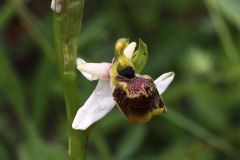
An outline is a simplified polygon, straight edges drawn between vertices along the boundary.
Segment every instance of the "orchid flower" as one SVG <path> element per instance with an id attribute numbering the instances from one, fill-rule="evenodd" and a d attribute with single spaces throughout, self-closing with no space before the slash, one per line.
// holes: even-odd
<path id="1" fill-rule="evenodd" d="M 122 39 L 117 40 L 115 47 L 115 51 L 116 55 L 112 63 L 86 63 L 82 58 L 77 58 L 77 69 L 89 80 L 99 80 L 95 89 L 82 107 L 80 107 L 73 121 L 72 126 L 75 129 L 85 130 L 91 125 L 102 118 L 113 109 L 116 104 L 119 108 L 129 121 L 129 122 L 137 124 L 149 121 L 153 115 L 156 115 L 167 111 L 162 100 L 160 95 L 162 95 L 172 81 L 175 75 L 174 72 L 169 72 L 162 75 L 154 81 L 150 76 L 139 74 L 145 65 L 147 57 L 147 48 L 145 43 L 141 40 L 139 40 L 138 50 L 135 51 L 136 42 L 131 42 L 129 45 L 128 39 Z"/>

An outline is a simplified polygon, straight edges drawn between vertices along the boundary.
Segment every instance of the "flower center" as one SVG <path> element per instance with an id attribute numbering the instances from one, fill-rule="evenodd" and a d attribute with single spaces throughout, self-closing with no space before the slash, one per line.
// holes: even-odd
<path id="1" fill-rule="evenodd" d="M 129 79 L 131 79 L 135 77 L 135 72 L 133 68 L 129 66 L 128 65 L 125 69 L 118 71 L 118 74 Z"/>

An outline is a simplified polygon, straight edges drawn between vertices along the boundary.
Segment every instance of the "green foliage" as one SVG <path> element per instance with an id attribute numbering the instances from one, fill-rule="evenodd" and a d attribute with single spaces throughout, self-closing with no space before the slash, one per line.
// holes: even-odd
<path id="1" fill-rule="evenodd" d="M 120 144 L 118 145 L 117 152 L 118 150 L 116 157 L 117 155 L 118 159 L 127 159 L 131 157 L 135 154 L 136 154 L 142 144 L 146 134 L 146 128 L 143 126 L 135 126 L 134 128 L 130 128 L 126 130 L 125 134 L 123 136 L 120 140 Z"/>
<path id="2" fill-rule="evenodd" d="M 240 15 L 239 17 L 240 12 L 239 8 L 240 4 L 240 2 L 236 0 L 231 0 L 227 1 L 225 0 L 222 0 L 218 1 L 219 6 L 223 15 L 227 18 L 228 18 L 228 20 L 232 21 L 232 23 L 236 25 L 236 26 L 240 31 Z"/>
<path id="3" fill-rule="evenodd" d="M 31 159 L 39 160 L 43 160 L 41 159 L 48 160 L 67 160 L 68 158 L 68 156 L 65 148 L 64 147 L 59 145 L 60 144 L 47 143 L 42 140 L 38 137 L 33 136 L 28 138 L 30 139 L 25 143 L 20 146 L 19 151 L 19 160 L 33 160 Z"/>
<path id="4" fill-rule="evenodd" d="M 147 45 L 140 39 L 139 38 L 138 48 L 134 53 L 132 59 L 133 64 L 135 68 L 136 73 L 140 73 L 143 69 L 144 68 L 147 61 L 148 55 Z"/>
<path id="5" fill-rule="evenodd" d="M 0 86 L 3 91 L 4 92 L 5 92 L 8 97 L 9 101 L 11 102 L 14 107 L 14 108 L 18 114 L 19 117 L 18 117 L 21 122 L 22 127 L 26 127 L 27 123 L 25 106 L 25 95 L 23 87 L 21 83 L 13 69 L 10 64 L 7 57 L 2 48 L 0 48 L 0 67 L 2 71 L 2 73 L 6 73 L 0 78 Z"/>
<path id="6" fill-rule="evenodd" d="M 176 78 L 166 92 L 162 95 L 165 103 L 168 108 L 168 112 L 152 119 L 149 123 L 139 126 L 131 125 L 116 108 L 102 120 L 96 124 L 89 137 L 88 151 L 88 160 L 111 160 L 115 159 L 124 160 L 130 159 L 145 160 L 173 160 L 177 159 L 210 160 L 223 159 L 234 160 L 239 158 L 240 134 L 239 101 L 240 89 L 240 37 L 240 5 L 238 0 L 216 0 L 194 1 L 189 0 L 175 1 L 160 1 L 156 0 L 142 1 L 116 1 L 110 0 L 108 1 L 86 1 L 84 14 L 82 31 L 78 35 L 78 28 L 70 26 L 63 38 L 68 41 L 68 33 L 76 38 L 67 42 L 78 41 L 78 45 L 73 48 L 74 53 L 71 63 L 66 69 L 75 70 L 75 64 L 74 60 L 77 55 L 75 52 L 78 47 L 78 55 L 90 62 L 111 62 L 114 52 L 114 44 L 117 39 L 123 37 L 128 37 L 133 40 L 141 37 L 146 43 L 148 48 L 140 39 L 138 49 L 133 58 L 141 61 L 133 60 L 139 71 L 156 78 L 162 73 L 172 71 L 176 72 Z M 53 34 L 53 14 L 50 8 L 50 1 L 15 0 L 1 2 L 0 29 L 0 149 L 0 159 L 8 160 L 49 159 L 67 160 L 67 146 L 68 138 L 66 113 L 61 79 L 57 66 L 57 56 L 54 51 Z M 79 97 L 69 89 L 68 96 L 76 101 L 75 109 L 82 105 L 97 83 L 89 82 L 78 73 L 71 78 L 77 78 L 78 84 L 71 86 L 75 88 L 74 92 L 81 92 Z M 75 19 L 64 21 L 63 25 L 80 22 L 76 16 Z M 148 57 L 147 65 L 144 66 Z"/>

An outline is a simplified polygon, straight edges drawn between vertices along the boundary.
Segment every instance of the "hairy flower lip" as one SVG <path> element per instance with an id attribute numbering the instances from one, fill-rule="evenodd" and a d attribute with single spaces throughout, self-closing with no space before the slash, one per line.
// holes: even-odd
<path id="1" fill-rule="evenodd" d="M 117 85 L 119 86 L 124 85 L 123 87 L 125 87 L 127 91 L 128 89 L 129 94 L 142 94 L 146 92 L 146 94 L 145 95 L 152 91 L 152 90 L 155 86 L 152 79 L 149 77 L 137 75 L 134 75 L 136 76 L 132 78 L 128 78 L 123 76 L 119 76 L 117 77 L 118 81 Z"/>
<path id="2" fill-rule="evenodd" d="M 115 87 L 113 91 L 113 95 L 114 99 L 117 103 L 121 110 L 131 123 L 142 123 L 146 122 L 151 119 L 157 109 L 164 108 L 160 111 L 162 112 L 166 111 L 165 107 L 157 90 L 157 88 L 153 81 L 150 77 L 137 75 L 136 77 L 129 79 L 125 77 L 121 76 L 118 77 L 118 82 Z"/>

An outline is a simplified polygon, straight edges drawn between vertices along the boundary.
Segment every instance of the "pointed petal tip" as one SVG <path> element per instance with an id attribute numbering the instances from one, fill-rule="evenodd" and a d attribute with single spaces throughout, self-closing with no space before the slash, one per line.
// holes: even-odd
<path id="1" fill-rule="evenodd" d="M 175 75 L 175 73 L 171 71 L 172 72 L 169 72 L 165 73 L 160 76 L 161 78 L 161 80 L 172 79 L 174 79 Z"/>
<path id="2" fill-rule="evenodd" d="M 109 71 L 111 67 L 112 64 L 110 63 L 104 63 L 106 62 L 98 63 L 88 63 L 82 59 L 81 58 L 77 58 L 76 60 L 77 68 L 87 79 L 91 81 L 100 79 L 104 80 L 108 80 L 110 78 L 109 75 Z"/>
<path id="3" fill-rule="evenodd" d="M 86 61 L 85 61 L 81 58 L 78 57 L 76 60 L 76 65 L 78 65 L 86 63 Z"/>
<path id="4" fill-rule="evenodd" d="M 76 117 L 75 116 L 75 119 L 74 119 L 72 124 L 72 128 L 78 130 L 79 129 L 83 129 L 80 127 L 79 126 L 76 122 L 76 119 L 75 121 Z"/>
<path id="5" fill-rule="evenodd" d="M 85 130 L 94 123 L 93 119 L 90 106 L 87 106 L 89 105 L 85 103 L 82 107 L 79 108 L 74 119 L 72 123 L 72 128 L 76 130 Z M 87 101 L 89 101 L 88 99 Z"/>
<path id="6" fill-rule="evenodd" d="M 111 67 L 111 63 L 107 63 L 103 62 L 104 63 L 89 63 L 79 64 L 78 63 L 77 68 L 80 72 L 84 72 L 89 74 L 93 76 L 95 78 L 92 80 L 100 79 L 104 80 L 108 80 L 110 78 L 109 75 L 109 71 Z"/>
<path id="7" fill-rule="evenodd" d="M 76 116 L 72 124 L 72 128 L 76 130 L 85 130 L 90 126 L 87 126 L 83 124 L 78 122 L 79 120 L 77 118 Z"/>
<path id="8" fill-rule="evenodd" d="M 175 76 L 175 73 L 173 72 L 168 72 L 161 75 L 161 76 L 154 81 L 157 87 L 158 91 L 160 95 L 163 94 L 163 93 L 168 87 L 173 80 Z"/>
<path id="9" fill-rule="evenodd" d="M 72 128 L 77 130 L 78 128 L 77 124 L 73 121 L 72 126 Z"/>
<path id="10" fill-rule="evenodd" d="M 129 44 L 128 45 L 124 50 L 124 53 L 130 60 L 132 56 L 136 47 L 136 42 L 132 42 Z"/>

